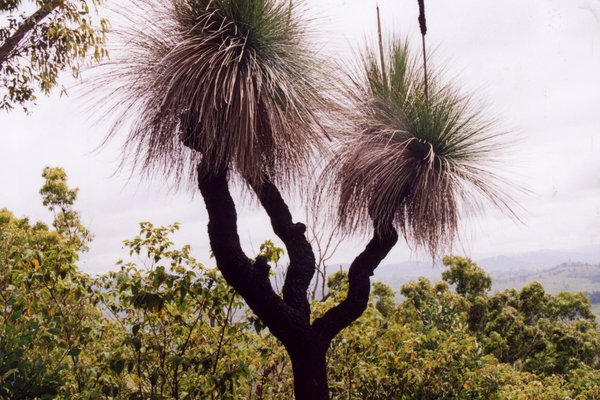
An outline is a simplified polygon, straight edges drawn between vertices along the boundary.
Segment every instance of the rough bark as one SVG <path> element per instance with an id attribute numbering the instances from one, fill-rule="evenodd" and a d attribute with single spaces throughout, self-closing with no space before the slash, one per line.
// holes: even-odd
<path id="1" fill-rule="evenodd" d="M 294 378 L 294 392 L 297 400 L 329 400 L 329 392 L 327 378 L 326 354 L 330 343 L 325 343 L 315 344 L 313 343 L 308 351 L 288 352 L 291 358 Z"/>
<path id="2" fill-rule="evenodd" d="M 274 291 L 268 276 L 270 267 L 264 259 L 259 257 L 254 262 L 247 257 L 242 250 L 237 229 L 237 215 L 234 203 L 228 188 L 226 172 L 210 175 L 199 173 L 199 187 L 205 202 L 209 217 L 208 232 L 211 246 L 219 269 L 229 284 L 241 295 L 252 310 L 269 328 L 275 336 L 285 344 L 288 338 L 294 335 L 293 329 L 302 323 L 301 314 L 284 302 Z"/>
<path id="3" fill-rule="evenodd" d="M 292 307 L 300 311 L 307 322 L 310 318 L 310 305 L 307 294 L 310 283 L 315 273 L 315 257 L 311 246 L 305 234 L 306 226 L 301 223 L 294 223 L 288 207 L 276 186 L 266 178 L 262 184 L 253 184 L 252 187 L 270 218 L 274 232 L 285 244 L 290 260 L 282 292 L 284 301 Z"/>
<path id="4" fill-rule="evenodd" d="M 311 280 L 315 272 L 315 256 L 305 235 L 306 225 L 293 222 L 289 209 L 275 185 L 266 179 L 261 183 L 252 183 L 252 187 L 270 218 L 275 233 L 284 242 L 291 260 L 283 289 L 283 298 L 275 294 L 268 276 L 269 266 L 261 256 L 252 262 L 242 250 L 237 229 L 237 216 L 234 203 L 229 191 L 226 172 L 208 174 L 199 166 L 199 187 L 205 202 L 209 217 L 208 230 L 211 245 L 218 267 L 229 284 L 241 295 L 252 310 L 284 345 L 290 357 L 293 366 L 295 396 L 297 400 L 329 400 L 326 370 L 326 354 L 332 339 L 361 315 L 368 303 L 370 288 L 370 277 L 377 266 L 397 241 L 398 236 L 393 228 L 375 230 L 386 234 L 376 233 L 365 249 L 352 263 L 349 272 L 349 291 L 346 299 L 311 324 L 308 291 Z"/>

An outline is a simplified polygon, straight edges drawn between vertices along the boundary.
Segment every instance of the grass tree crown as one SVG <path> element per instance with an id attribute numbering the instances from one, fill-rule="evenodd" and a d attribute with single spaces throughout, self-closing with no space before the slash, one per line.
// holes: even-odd
<path id="1" fill-rule="evenodd" d="M 439 74 L 429 73 L 427 94 L 421 66 L 411 57 L 407 43 L 395 39 L 381 55 L 369 50 L 363 53 L 357 73 L 351 75 L 346 92 L 351 111 L 349 115 L 350 123 L 341 137 L 332 160 L 325 169 L 324 177 L 329 183 L 326 190 L 336 196 L 337 211 L 342 226 L 350 231 L 369 230 L 373 220 L 380 228 L 393 222 L 409 242 L 435 256 L 449 249 L 458 232 L 458 221 L 461 209 L 477 210 L 487 202 L 499 208 L 510 212 L 509 200 L 498 187 L 499 179 L 490 168 L 494 163 L 500 145 L 492 124 L 483 118 L 482 112 L 475 108 L 471 99 L 443 82 Z"/>
<path id="2" fill-rule="evenodd" d="M 115 109 L 125 110 L 115 128 L 120 127 L 126 119 L 133 122 L 125 149 L 145 168 L 185 177 L 200 159 L 207 172 L 229 169 L 237 172 L 244 178 L 257 183 L 264 176 L 287 184 L 306 175 L 305 169 L 314 153 L 321 149 L 325 133 L 318 120 L 328 102 L 324 93 L 323 63 L 312 53 L 306 33 L 302 1 L 274 0 L 171 0 L 164 3 L 156 0 L 137 0 L 141 16 L 133 28 L 125 34 L 123 56 L 115 62 L 114 73 L 105 76 L 120 83 L 114 97 L 118 99 Z"/>

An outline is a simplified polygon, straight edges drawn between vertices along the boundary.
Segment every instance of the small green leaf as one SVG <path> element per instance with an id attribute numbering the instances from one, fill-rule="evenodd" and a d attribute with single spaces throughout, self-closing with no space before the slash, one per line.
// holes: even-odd
<path id="1" fill-rule="evenodd" d="M 79 348 L 72 348 L 69 352 L 68 354 L 71 356 L 79 356 L 82 350 Z"/>

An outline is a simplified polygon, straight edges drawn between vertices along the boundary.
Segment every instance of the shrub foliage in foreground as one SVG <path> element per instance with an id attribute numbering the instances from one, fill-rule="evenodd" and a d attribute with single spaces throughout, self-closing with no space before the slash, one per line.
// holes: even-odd
<path id="1" fill-rule="evenodd" d="M 0 397 L 16 399 L 284 399 L 293 397 L 292 368 L 285 350 L 245 307 L 216 270 L 203 267 L 190 254 L 190 247 L 176 248 L 170 238 L 178 226 L 158 227 L 142 222 L 140 235 L 124 243 L 130 251 L 131 261 L 119 261 L 117 271 L 91 278 L 76 267 L 79 252 L 84 251 L 91 237 L 72 208 L 77 192 L 66 187 L 66 176 L 61 169 L 47 169 L 43 191 L 44 202 L 54 213 L 54 228 L 13 216 L 7 209 L 0 212 Z M 442 282 L 433 283 L 423 278 L 400 288 L 405 300 L 397 306 L 392 288 L 376 282 L 366 314 L 335 338 L 328 355 L 331 398 L 343 399 L 600 399 L 600 334 L 587 298 L 581 294 L 562 293 L 552 297 L 536 282 L 521 289 L 488 294 L 492 281 L 484 271 L 468 259 L 454 257 L 443 260 L 447 266 Z M 311 304 L 316 318 L 345 297 L 347 282 L 344 272 L 330 276 L 328 298 Z M 262 255 L 275 261 L 280 254 L 277 248 L 264 246 Z"/>

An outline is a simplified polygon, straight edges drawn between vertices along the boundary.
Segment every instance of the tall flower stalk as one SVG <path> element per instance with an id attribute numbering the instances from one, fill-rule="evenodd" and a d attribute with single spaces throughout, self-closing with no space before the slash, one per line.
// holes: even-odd
<path id="1" fill-rule="evenodd" d="M 421 34 L 422 44 L 423 71 L 424 79 L 424 92 L 426 100 L 428 100 L 429 94 L 428 80 L 427 63 L 426 40 L 425 38 L 427 31 L 426 19 L 425 14 L 425 7 L 424 0 L 417 0 L 419 8 L 419 15 L 418 20 Z"/>

